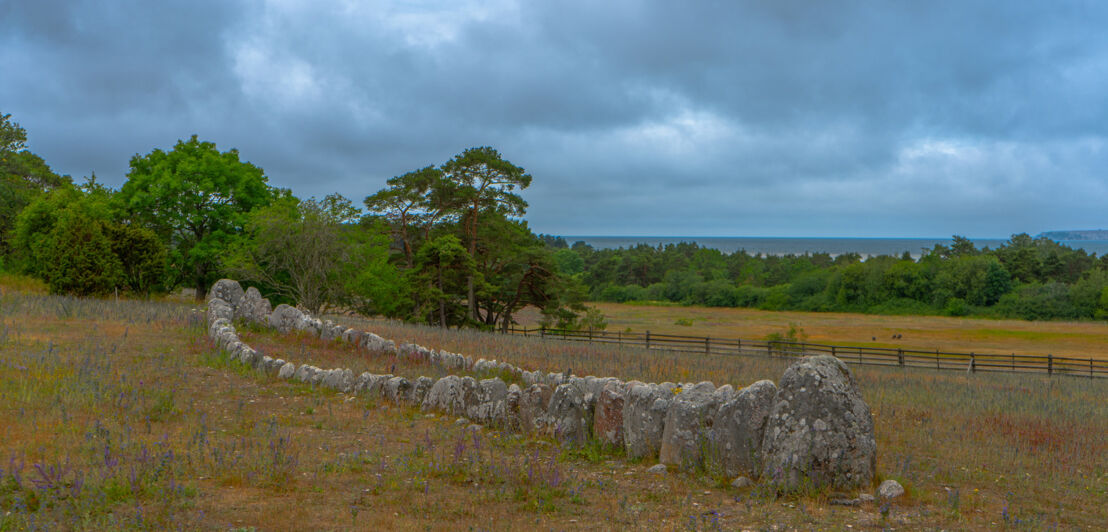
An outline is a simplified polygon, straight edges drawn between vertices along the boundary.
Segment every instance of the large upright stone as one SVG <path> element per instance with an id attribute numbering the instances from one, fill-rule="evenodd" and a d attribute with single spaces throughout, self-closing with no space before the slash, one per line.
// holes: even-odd
<path id="1" fill-rule="evenodd" d="M 774 406 L 768 418 L 762 447 L 763 453 L 762 477 L 781 491 L 794 491 L 804 486 L 818 488 L 828 486 L 838 489 L 850 489 L 871 485 L 875 472 L 876 446 L 871 411 L 863 399 L 852 374 L 843 362 L 832 356 L 823 355 L 803 358 L 788 369 L 781 379 Z"/>
<path id="2" fill-rule="evenodd" d="M 594 412 L 593 433 L 601 443 L 612 446 L 623 447 L 624 443 L 623 429 L 624 389 L 623 384 L 613 380 L 606 382 L 605 386 L 599 391 Z"/>
<path id="3" fill-rule="evenodd" d="M 384 397 L 389 401 L 393 403 L 400 404 L 409 402 L 411 397 L 411 393 L 413 386 L 409 380 L 403 377 L 398 376 L 392 378 L 385 382 L 384 387 Z"/>
<path id="4" fill-rule="evenodd" d="M 547 434 L 549 425 L 547 414 L 547 407 L 549 406 L 553 391 L 548 385 L 540 383 L 529 386 L 522 390 L 518 402 L 518 417 L 521 431 L 528 434 Z"/>
<path id="5" fill-rule="evenodd" d="M 506 419 L 506 401 L 508 389 L 506 384 L 499 378 L 492 378 L 479 381 L 475 393 L 475 403 L 467 409 L 467 417 L 478 423 L 492 425 L 503 425 Z"/>
<path id="6" fill-rule="evenodd" d="M 581 388 L 572 384 L 563 384 L 555 388 L 547 413 L 552 423 L 555 438 L 564 445 L 580 447 L 588 440 L 591 416 L 587 407 L 586 394 Z"/>
<path id="7" fill-rule="evenodd" d="M 288 333 L 292 331 L 297 330 L 300 323 L 305 317 L 303 313 L 299 310 L 286 304 L 279 304 L 272 312 L 269 316 L 268 321 L 270 327 L 277 330 L 282 333 Z"/>
<path id="8" fill-rule="evenodd" d="M 259 291 L 254 287 L 247 288 L 238 305 L 235 309 L 235 317 L 250 323 L 262 324 L 266 324 L 268 317 L 272 310 L 270 302 L 268 299 L 262 297 Z"/>
<path id="9" fill-rule="evenodd" d="M 666 415 L 673 397 L 673 393 L 660 386 L 634 382 L 628 384 L 623 411 L 623 433 L 627 457 L 631 459 L 657 457 L 660 449 Z"/>
<path id="10" fill-rule="evenodd" d="M 460 377 L 453 375 L 449 375 L 436 381 L 427 394 L 422 404 L 422 410 L 438 410 L 453 415 L 467 415 L 469 406 L 475 404 L 477 383 L 472 377 Z"/>
<path id="11" fill-rule="evenodd" d="M 711 450 L 713 462 L 719 466 L 728 477 L 741 476 L 755 478 L 761 473 L 762 444 L 767 419 L 774 404 L 777 388 L 772 381 L 764 380 L 754 383 L 738 391 L 731 400 L 723 403 L 717 410 L 712 429 Z"/>
<path id="12" fill-rule="evenodd" d="M 711 429 L 712 419 L 716 409 L 714 392 L 715 388 L 711 382 L 706 381 L 693 385 L 686 385 L 671 403 L 666 415 L 659 453 L 659 463 L 679 466 L 687 470 L 699 469 L 703 462 L 703 450 L 707 447 Z"/>
<path id="13" fill-rule="evenodd" d="M 237 308 L 244 293 L 240 284 L 236 281 L 229 279 L 221 279 L 213 284 L 208 294 L 207 299 L 212 299 L 217 298 L 227 302 L 234 308 Z"/>
<path id="14" fill-rule="evenodd" d="M 223 319 L 229 322 L 233 320 L 234 314 L 234 308 L 227 302 L 219 298 L 213 298 L 208 301 L 207 310 L 207 319 L 209 326 L 219 319 Z"/>

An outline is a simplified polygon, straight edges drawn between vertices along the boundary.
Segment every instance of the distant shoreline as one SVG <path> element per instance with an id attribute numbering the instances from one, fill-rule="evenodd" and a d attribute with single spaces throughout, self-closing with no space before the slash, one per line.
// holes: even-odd
<path id="1" fill-rule="evenodd" d="M 849 253 L 858 253 L 864 257 L 883 255 L 901 255 L 906 252 L 915 259 L 921 256 L 924 250 L 931 250 L 936 244 L 951 245 L 952 238 L 811 237 L 706 237 L 684 236 L 617 236 L 561 235 L 569 245 L 582 241 L 597 249 L 609 249 L 633 247 L 640 244 L 655 246 L 689 242 L 705 248 L 716 249 L 725 253 L 732 253 L 744 250 L 749 254 L 782 255 L 812 253 L 827 253 L 833 256 Z M 1108 253 L 1108 239 L 1100 240 L 1057 240 L 1062 244 L 1075 249 L 1081 249 L 1099 256 Z M 994 249 L 1007 242 L 1008 238 L 969 238 L 977 247 Z"/>

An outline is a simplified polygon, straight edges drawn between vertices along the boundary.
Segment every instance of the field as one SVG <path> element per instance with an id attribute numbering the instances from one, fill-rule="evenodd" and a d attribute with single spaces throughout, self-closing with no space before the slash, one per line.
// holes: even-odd
<path id="1" fill-rule="evenodd" d="M 769 311 L 749 309 L 592 303 L 606 315 L 609 331 L 631 331 L 720 338 L 764 339 L 767 334 L 784 332 L 794 323 L 806 333 L 809 342 L 853 346 L 862 346 L 1000 354 L 1048 355 L 1108 360 L 1108 322 L 1039 322 L 957 318 L 934 316 L 889 316 L 860 314 Z M 523 316 L 524 323 L 536 327 L 539 314 L 532 312 Z"/>
<path id="2" fill-rule="evenodd" d="M 1108 381 L 857 368 L 856 375 L 876 418 L 879 477 L 900 479 L 910 494 L 892 505 L 832 506 L 827 491 L 782 498 L 760 487 L 736 491 L 711 472 L 648 474 L 649 463 L 629 463 L 617 452 L 594 448 L 564 452 L 548 441 L 530 440 L 406 408 L 279 380 L 228 361 L 204 336 L 201 316 L 180 303 L 84 300 L 37 295 L 31 287 L 5 287 L 0 295 L 0 416 L 4 426 L 0 449 L 0 530 L 46 529 L 429 530 L 586 529 L 749 530 L 828 529 L 1100 529 L 1108 519 L 1108 421 Z M 740 386 L 761 378 L 779 379 L 785 360 L 666 354 L 349 319 L 386 337 L 542 369 L 658 381 L 708 380 Z M 313 364 L 411 376 L 437 376 L 432 368 L 311 338 L 248 328 L 239 331 L 243 339 L 266 354 Z"/>

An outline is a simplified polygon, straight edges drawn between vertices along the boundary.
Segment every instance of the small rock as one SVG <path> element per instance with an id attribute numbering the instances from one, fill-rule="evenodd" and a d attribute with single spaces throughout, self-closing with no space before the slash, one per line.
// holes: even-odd
<path id="1" fill-rule="evenodd" d="M 739 476 L 732 481 L 731 484 L 732 488 L 741 489 L 749 487 L 753 485 L 752 479 L 744 476 Z"/>
<path id="2" fill-rule="evenodd" d="M 455 420 L 455 425 L 460 426 L 464 426 L 468 424 L 470 422 L 466 419 L 460 417 Z"/>
<path id="3" fill-rule="evenodd" d="M 647 469 L 648 473 L 660 474 L 664 474 L 668 471 L 666 465 L 662 464 L 657 464 Z"/>
<path id="4" fill-rule="evenodd" d="M 904 488 L 895 480 L 889 479 L 880 484 L 877 491 L 877 495 L 882 499 L 889 500 L 903 496 L 905 492 Z"/>
<path id="5" fill-rule="evenodd" d="M 874 495 L 864 493 L 859 495 L 858 500 L 861 502 L 865 503 L 869 502 L 873 502 L 876 500 L 875 499 Z"/>

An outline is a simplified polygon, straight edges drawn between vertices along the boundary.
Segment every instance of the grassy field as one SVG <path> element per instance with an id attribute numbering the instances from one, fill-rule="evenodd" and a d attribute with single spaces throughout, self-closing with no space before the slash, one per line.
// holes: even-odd
<path id="1" fill-rule="evenodd" d="M 593 448 L 565 453 L 550 443 L 457 424 L 453 419 L 279 380 L 227 361 L 204 336 L 200 316 L 184 305 L 162 302 L 115 302 L 52 297 L 9 287 L 0 289 L 0 471 L 0 530 L 49 529 L 383 530 L 630 529 L 704 530 L 767 529 L 1100 529 L 1108 519 L 1108 409 L 1108 382 L 861 368 L 855 372 L 876 419 L 879 476 L 901 480 L 910 496 L 890 506 L 829 506 L 830 492 L 783 499 L 761 489 L 735 491 L 710 473 L 648 475 L 649 463 L 627 463 L 621 456 Z M 384 336 L 542 369 L 660 381 L 710 380 L 742 385 L 761 378 L 778 379 L 786 363 L 780 360 L 670 355 L 350 319 Z M 431 367 L 302 336 L 283 337 L 263 330 L 242 330 L 242 338 L 267 354 L 313 364 L 411 376 L 435 374 Z"/>
<path id="2" fill-rule="evenodd" d="M 1000 354 L 1052 355 L 1082 358 L 1108 359 L 1108 322 L 1039 322 L 958 318 L 933 316 L 889 316 L 860 314 L 775 311 L 729 308 L 637 305 L 608 303 L 595 303 L 607 317 L 609 331 L 631 331 L 722 338 L 764 339 L 769 333 L 782 333 L 794 323 L 807 334 L 809 342 L 841 345 L 862 346 Z M 526 325 L 537 326 L 538 313 L 532 312 L 523 315 Z"/>

